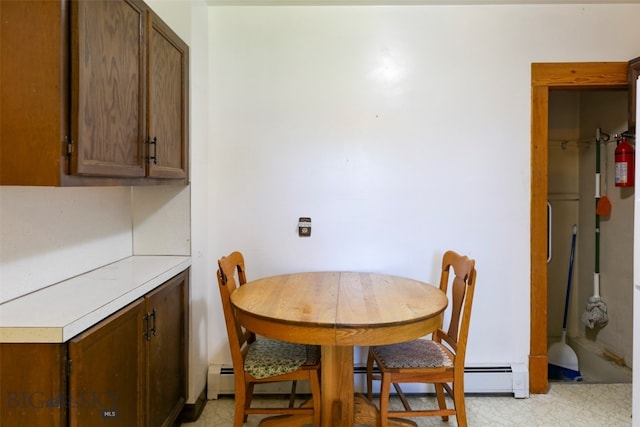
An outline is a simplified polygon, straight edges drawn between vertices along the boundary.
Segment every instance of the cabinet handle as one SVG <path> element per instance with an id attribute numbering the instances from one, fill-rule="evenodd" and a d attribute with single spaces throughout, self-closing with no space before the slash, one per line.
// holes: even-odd
<path id="1" fill-rule="evenodd" d="M 149 162 L 153 160 L 153 163 L 157 165 L 157 139 L 158 138 L 154 137 L 152 138 L 147 140 L 148 147 L 148 151 L 149 157 L 148 155 L 147 159 Z M 151 156 L 151 148 L 152 144 L 154 149 L 153 152 L 154 156 Z"/>
<path id="2" fill-rule="evenodd" d="M 142 317 L 145 322 L 145 333 L 143 334 L 147 341 L 150 341 L 152 335 L 155 336 L 157 335 L 156 324 L 156 309 L 154 308 L 151 313 L 147 313 Z M 150 328 L 150 320 L 153 316 L 153 322 Z"/>
<path id="3" fill-rule="evenodd" d="M 156 314 L 157 312 L 155 308 L 154 308 L 151 313 L 150 316 L 154 317 L 153 318 L 153 325 L 151 329 L 153 336 L 155 336 L 157 335 L 156 322 Z"/>

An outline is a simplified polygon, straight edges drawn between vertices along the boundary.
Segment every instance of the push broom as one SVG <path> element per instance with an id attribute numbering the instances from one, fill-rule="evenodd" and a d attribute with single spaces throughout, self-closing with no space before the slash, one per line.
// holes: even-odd
<path id="1" fill-rule="evenodd" d="M 582 381 L 582 377 L 579 370 L 577 355 L 571 347 L 566 343 L 566 331 L 568 310 L 571 286 L 573 265 L 575 251 L 577 227 L 574 223 L 573 227 L 567 286 L 563 321 L 561 337 L 560 341 L 550 345 L 548 349 L 548 378 L 576 381 Z"/>

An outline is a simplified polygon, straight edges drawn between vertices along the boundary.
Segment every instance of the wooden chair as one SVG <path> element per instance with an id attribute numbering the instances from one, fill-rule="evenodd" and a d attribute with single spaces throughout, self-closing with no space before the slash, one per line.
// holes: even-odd
<path id="1" fill-rule="evenodd" d="M 234 427 L 241 427 L 250 414 L 301 415 L 299 425 L 312 423 L 316 426 L 320 426 L 320 352 L 318 347 L 290 343 L 264 338 L 260 338 L 240 325 L 235 315 L 235 310 L 231 303 L 231 294 L 240 286 L 246 283 L 244 259 L 240 252 L 234 252 L 219 260 L 217 275 L 233 365 L 235 392 L 235 404 Z M 255 384 L 279 382 L 292 381 L 292 390 L 288 407 L 253 408 L 251 404 Z M 295 408 L 293 404 L 295 396 L 295 388 L 297 380 L 309 380 L 312 394 L 312 407 L 305 405 Z M 295 425 L 293 419 L 282 418 L 283 426 Z"/>
<path id="2" fill-rule="evenodd" d="M 418 417 L 423 416 L 441 416 L 444 421 L 448 421 L 448 415 L 456 415 L 458 426 L 467 427 L 464 394 L 464 365 L 470 319 L 476 276 L 475 261 L 448 250 L 443 257 L 440 284 L 440 288 L 446 295 L 450 281 L 450 268 L 454 273 L 451 282 L 451 295 L 449 296 L 450 320 L 447 330 L 443 329 L 443 323 L 433 334 L 431 339 L 419 339 L 402 343 L 370 347 L 367 362 L 367 394 L 370 400 L 372 396 L 372 380 L 381 380 L 380 393 L 380 407 L 381 427 L 386 427 L 390 416 Z M 412 409 L 398 383 L 434 383 L 439 409 Z M 390 384 L 393 384 L 405 410 L 393 411 L 389 410 Z M 443 388 L 453 398 L 454 409 L 447 408 Z M 380 374 L 373 374 L 374 364 L 378 366 Z"/>

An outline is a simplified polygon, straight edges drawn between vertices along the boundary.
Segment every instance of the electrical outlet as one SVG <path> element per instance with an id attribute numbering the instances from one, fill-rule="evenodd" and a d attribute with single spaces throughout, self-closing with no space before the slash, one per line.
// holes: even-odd
<path id="1" fill-rule="evenodd" d="M 311 218 L 309 217 L 301 217 L 299 218 L 298 229 L 298 233 L 300 237 L 310 237 L 311 233 Z"/>

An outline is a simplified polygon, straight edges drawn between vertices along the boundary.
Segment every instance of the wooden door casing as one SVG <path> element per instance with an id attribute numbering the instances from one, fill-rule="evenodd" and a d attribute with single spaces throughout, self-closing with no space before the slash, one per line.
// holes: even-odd
<path id="1" fill-rule="evenodd" d="M 628 62 L 629 64 L 629 70 L 628 74 L 629 86 L 629 117 L 628 115 L 629 131 L 635 134 L 636 122 L 636 110 L 637 84 L 638 77 L 640 76 L 640 56 Z"/>
<path id="2" fill-rule="evenodd" d="M 531 70 L 531 174 L 530 230 L 531 238 L 530 261 L 531 266 L 530 285 L 530 311 L 529 391 L 535 394 L 546 393 L 548 389 L 547 324 L 547 212 L 546 208 L 548 188 L 548 136 L 549 90 L 584 89 L 628 89 L 628 62 L 593 62 L 591 63 L 532 63 Z"/>

